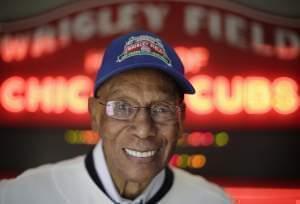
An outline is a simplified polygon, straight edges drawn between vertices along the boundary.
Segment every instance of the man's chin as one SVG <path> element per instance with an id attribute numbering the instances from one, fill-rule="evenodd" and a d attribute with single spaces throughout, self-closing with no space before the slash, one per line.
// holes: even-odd
<path id="1" fill-rule="evenodd" d="M 130 171 L 128 168 L 128 172 L 127 170 L 124 175 L 125 179 L 133 182 L 142 183 L 147 183 L 151 181 L 157 174 L 159 172 L 155 171 L 149 171 L 149 168 L 148 171 L 142 170 L 143 169 L 137 170 L 138 169 L 133 169 L 133 171 Z"/>

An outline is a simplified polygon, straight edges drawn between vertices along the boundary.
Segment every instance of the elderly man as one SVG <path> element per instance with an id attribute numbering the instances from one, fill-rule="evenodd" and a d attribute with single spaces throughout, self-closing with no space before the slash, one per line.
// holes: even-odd
<path id="1" fill-rule="evenodd" d="M 102 139 L 88 155 L 51 165 L 43 166 L 36 169 L 30 170 L 13 180 L 1 181 L 0 186 L 0 204 L 61 204 L 65 203 L 80 204 L 105 204 L 113 203 L 152 204 L 156 203 L 167 204 L 200 204 L 225 204 L 231 202 L 219 187 L 206 181 L 202 178 L 174 168 L 168 167 L 168 162 L 174 150 L 177 140 L 182 134 L 185 107 L 183 103 L 184 93 L 191 94 L 195 92 L 193 87 L 185 77 L 182 63 L 172 48 L 156 35 L 148 32 L 135 32 L 117 38 L 107 48 L 99 71 L 96 78 L 94 96 L 89 99 L 89 112 L 91 116 L 92 128 L 100 134 Z"/>

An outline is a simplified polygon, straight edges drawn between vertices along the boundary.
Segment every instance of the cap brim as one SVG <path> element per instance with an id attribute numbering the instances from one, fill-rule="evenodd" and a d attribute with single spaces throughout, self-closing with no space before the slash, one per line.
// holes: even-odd
<path id="1" fill-rule="evenodd" d="M 119 67 L 113 71 L 112 71 L 104 77 L 99 80 L 97 80 L 95 84 L 94 95 L 96 95 L 96 93 L 101 84 L 102 84 L 110 78 L 116 75 L 117 74 L 127 71 L 136 69 L 141 68 L 147 68 L 156 69 L 161 71 L 165 73 L 169 76 L 174 79 L 176 83 L 184 94 L 194 94 L 195 90 L 191 83 L 185 78 L 184 78 L 182 74 L 170 69 L 172 69 L 171 67 L 159 65 L 152 63 L 139 63 L 137 64 L 131 64 L 127 66 Z"/>

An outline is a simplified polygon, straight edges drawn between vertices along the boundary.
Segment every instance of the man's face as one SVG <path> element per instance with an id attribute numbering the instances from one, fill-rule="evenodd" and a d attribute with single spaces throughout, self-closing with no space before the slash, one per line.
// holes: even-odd
<path id="1" fill-rule="evenodd" d="M 131 120 L 118 120 L 106 115 L 105 106 L 98 103 L 96 99 L 92 98 L 89 102 L 89 109 L 92 115 L 93 128 L 98 131 L 102 138 L 104 149 L 104 153 L 110 170 L 114 177 L 136 182 L 148 182 L 161 170 L 166 166 L 171 155 L 174 149 L 178 138 L 182 131 L 182 112 L 176 119 L 158 123 L 153 121 L 149 112 L 147 109 L 141 108 Z M 134 106 L 146 107 L 161 102 L 166 102 L 174 104 L 178 104 L 177 90 L 173 81 L 158 71 L 146 69 L 129 71 L 114 77 L 100 88 L 98 92 L 99 100 L 105 103 L 108 101 L 124 101 Z M 145 157 L 140 157 L 142 153 Z"/>

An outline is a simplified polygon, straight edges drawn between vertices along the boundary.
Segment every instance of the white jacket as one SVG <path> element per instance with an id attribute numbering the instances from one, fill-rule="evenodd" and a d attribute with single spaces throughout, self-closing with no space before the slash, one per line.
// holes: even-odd
<path id="1" fill-rule="evenodd" d="M 113 203 L 107 195 L 101 189 L 93 177 L 93 166 L 88 161 L 88 157 L 81 156 L 76 158 L 57 163 L 57 164 L 46 165 L 26 171 L 15 179 L 0 181 L 0 204 L 109 204 Z M 147 203 L 172 204 L 229 204 L 231 202 L 224 192 L 217 186 L 208 182 L 199 176 L 195 176 L 179 169 L 173 168 L 171 169 L 167 168 L 167 173 L 164 183 L 152 201 Z"/>

